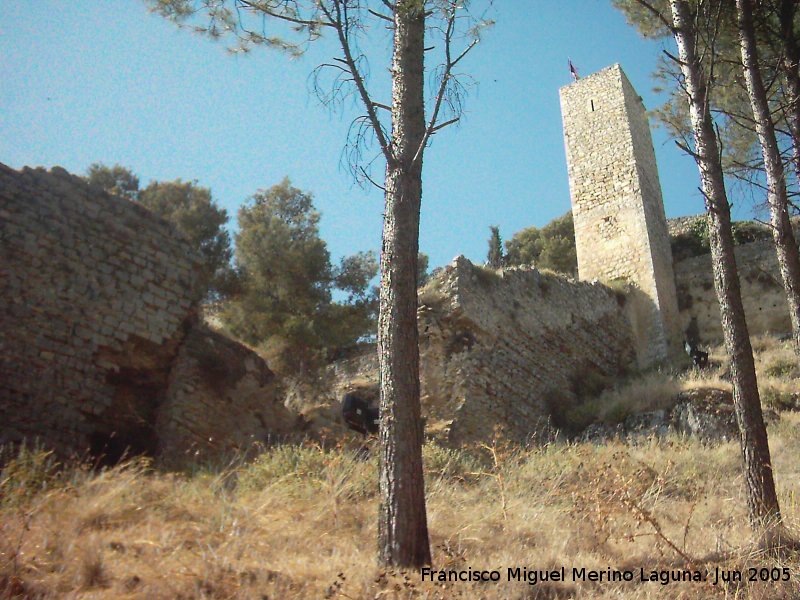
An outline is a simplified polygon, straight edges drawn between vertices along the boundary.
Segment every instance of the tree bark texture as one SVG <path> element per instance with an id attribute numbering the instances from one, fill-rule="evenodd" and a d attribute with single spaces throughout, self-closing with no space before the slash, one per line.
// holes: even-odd
<path id="1" fill-rule="evenodd" d="M 395 10 L 394 46 L 392 68 L 392 157 L 387 161 L 384 226 L 381 259 L 380 309 L 378 333 L 381 427 L 380 498 L 378 537 L 380 563 L 393 566 L 416 567 L 431 563 L 426 513 L 421 449 L 423 438 L 420 405 L 419 360 L 417 319 L 417 264 L 422 182 L 422 155 L 414 159 L 425 134 L 423 57 L 424 53 L 424 18 L 423 3 L 416 0 L 399 1 Z"/>
<path id="2" fill-rule="evenodd" d="M 779 11 L 779 21 L 783 46 L 783 59 L 780 66 L 784 79 L 787 104 L 787 118 L 792 139 L 794 165 L 798 181 L 800 181 L 800 50 L 795 29 L 795 17 L 797 10 L 796 0 L 781 0 Z"/>
<path id="3" fill-rule="evenodd" d="M 705 197 L 715 286 L 720 306 L 725 345 L 730 356 L 735 410 L 740 433 L 740 444 L 743 457 L 748 507 L 750 522 L 758 534 L 780 525 L 780 511 L 775 489 L 766 430 L 763 419 L 751 346 L 743 309 L 731 227 L 730 209 L 725 190 L 723 172 L 709 105 L 707 84 L 696 49 L 693 24 L 688 4 L 685 0 L 670 0 L 673 22 L 673 32 L 678 46 L 680 64 L 690 108 L 690 115 L 695 145 L 695 157 L 700 173 L 702 190 Z"/>
<path id="4" fill-rule="evenodd" d="M 768 191 L 767 195 L 774 241 L 780 270 L 789 307 L 795 353 L 800 355 L 800 255 L 789 217 L 787 183 L 776 136 L 775 127 L 759 65 L 753 21 L 751 0 L 736 0 L 739 35 L 744 76 L 753 112 L 756 129 L 764 161 Z"/>

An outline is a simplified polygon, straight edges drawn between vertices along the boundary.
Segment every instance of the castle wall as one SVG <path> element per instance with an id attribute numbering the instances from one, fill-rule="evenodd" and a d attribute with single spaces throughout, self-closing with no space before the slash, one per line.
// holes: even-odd
<path id="1" fill-rule="evenodd" d="M 19 172 L 0 165 L 0 361 L 0 419 L 3 423 L 2 442 L 28 435 L 40 435 L 56 446 L 88 445 L 91 434 L 106 427 L 104 414 L 151 412 L 133 391 L 127 399 L 116 397 L 115 379 L 133 379 L 142 366 L 124 359 L 135 345 L 137 355 L 150 355 L 154 364 L 175 353 L 182 324 L 199 298 L 197 264 L 188 246 L 169 225 L 139 205 L 90 189 L 81 179 L 59 168 L 48 171 L 26 168 Z M 168 375 L 168 369 L 131 384 L 144 394 Z"/>
<path id="2" fill-rule="evenodd" d="M 749 333 L 753 335 L 790 333 L 791 329 L 788 306 L 777 261 L 775 247 L 771 239 L 736 246 L 734 250 L 739 271 L 742 296 Z M 706 343 L 723 341 L 719 305 L 714 287 L 710 253 L 677 262 L 674 266 L 680 312 L 680 319 L 683 329 L 696 328 L 695 333 L 701 342 Z"/>
<path id="3" fill-rule="evenodd" d="M 456 444 L 491 441 L 497 431 L 520 442 L 538 434 L 561 404 L 571 405 L 592 381 L 621 375 L 634 360 L 629 305 L 632 296 L 597 283 L 579 282 L 524 267 L 498 271 L 477 267 L 462 257 L 444 269 L 420 292 L 418 322 L 420 336 L 422 409 L 426 422 L 426 434 Z M 769 240 L 735 247 L 741 274 L 743 298 L 751 334 L 789 332 L 790 325 L 774 249 Z M 378 381 L 377 352 L 373 346 L 360 355 L 332 364 L 321 389 L 295 391 L 293 399 L 297 407 L 315 403 L 326 406 L 310 415 L 318 429 L 334 431 L 341 427 L 338 404 L 345 392 L 359 388 L 369 400 L 376 398 Z M 701 344 L 721 341 L 722 334 L 709 254 L 675 263 L 675 273 L 680 310 L 679 325 L 684 332 L 694 318 Z"/>
<path id="4" fill-rule="evenodd" d="M 513 439 L 525 441 L 548 425 L 555 403 L 572 401 L 586 377 L 615 376 L 625 371 L 634 358 L 629 325 L 621 305 L 625 301 L 603 285 L 581 282 L 531 269 L 507 269 L 496 272 L 474 266 L 462 257 L 445 269 L 437 281 L 438 303 L 434 294 L 420 313 L 423 412 L 453 421 L 446 428 L 450 442 L 490 441 L 496 429 Z"/>
<path id="5" fill-rule="evenodd" d="M 644 106 L 619 66 L 615 65 L 564 87 L 560 91 L 569 179 L 575 228 L 579 275 L 582 280 L 598 279 L 607 282 L 623 280 L 632 284 L 642 293 L 631 293 L 629 314 L 634 331 L 636 350 L 640 367 L 663 359 L 680 347 L 681 340 L 668 234 L 651 136 Z"/>
<path id="6" fill-rule="evenodd" d="M 574 402 L 586 380 L 616 376 L 626 371 L 634 360 L 631 331 L 624 309 L 625 298 L 599 283 L 577 282 L 559 275 L 543 274 L 532 268 L 514 268 L 495 271 L 473 265 L 462 256 L 441 271 L 420 293 L 418 315 L 422 412 L 426 422 L 426 434 L 456 445 L 491 441 L 496 434 L 523 443 L 548 430 L 552 423 L 551 416 L 558 404 Z M 355 387 L 375 389 L 378 377 L 375 350 L 359 358 L 350 359 L 331 369 L 327 392 L 316 392 L 314 396 L 340 400 L 343 392 Z"/>
<path id="7" fill-rule="evenodd" d="M 176 465 L 247 450 L 254 445 L 265 445 L 283 438 L 292 431 L 296 423 L 295 418 L 283 404 L 283 391 L 277 377 L 257 355 L 242 345 L 224 336 L 201 327 L 195 327 L 188 332 L 173 363 L 163 401 L 158 408 L 155 430 L 158 441 L 157 455 L 165 464 Z"/>
<path id="8" fill-rule="evenodd" d="M 174 363 L 189 365 L 200 343 L 195 338 L 213 335 L 194 330 L 196 306 L 204 291 L 199 280 L 199 264 L 191 249 L 173 227 L 138 204 L 106 194 L 60 168 L 13 170 L 0 164 L 0 444 L 36 437 L 51 447 L 64 452 L 87 450 L 114 456 L 129 447 L 134 451 L 156 452 L 161 445 L 178 454 L 181 440 L 160 439 L 154 423 L 160 422 L 162 432 L 181 430 L 171 419 L 188 423 L 198 410 L 190 407 L 191 377 L 183 378 L 181 370 L 173 372 Z M 238 424 L 218 428 L 216 438 L 261 435 L 266 427 L 251 426 L 252 400 L 238 404 L 228 392 L 247 379 L 244 372 L 198 391 L 208 404 L 223 403 L 216 409 Z M 263 363 L 254 353 L 231 341 L 239 350 L 234 352 L 218 341 L 218 352 L 205 351 L 205 361 L 226 372 L 226 355 Z M 200 445 L 216 423 L 197 429 Z M 170 413 L 164 417 L 164 399 L 169 399 Z M 264 372 L 254 378 L 264 384 Z M 192 344 L 183 346 L 187 333 Z"/>

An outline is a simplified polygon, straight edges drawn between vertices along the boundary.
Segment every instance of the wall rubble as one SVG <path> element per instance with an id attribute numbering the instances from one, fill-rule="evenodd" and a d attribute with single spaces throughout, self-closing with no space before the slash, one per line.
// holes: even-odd
<path id="1" fill-rule="evenodd" d="M 247 451 L 254 445 L 264 446 L 281 439 L 294 430 L 297 420 L 283 404 L 283 390 L 277 377 L 257 355 L 237 342 L 203 327 L 194 327 L 186 336 L 173 363 L 164 399 L 158 410 L 155 429 L 159 443 L 157 454 L 166 463 L 174 465 Z"/>

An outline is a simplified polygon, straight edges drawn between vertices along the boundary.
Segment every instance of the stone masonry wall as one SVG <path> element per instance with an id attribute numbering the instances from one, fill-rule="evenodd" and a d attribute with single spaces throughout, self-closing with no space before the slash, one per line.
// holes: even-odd
<path id="1" fill-rule="evenodd" d="M 791 329 L 788 306 L 783 288 L 774 245 L 771 239 L 735 246 L 735 254 L 739 272 L 742 296 L 749 333 L 753 335 L 790 333 Z M 722 341 L 722 333 L 719 306 L 714 287 L 710 253 L 677 262 L 674 267 L 677 287 L 681 324 L 684 330 L 695 329 L 695 333 L 703 344 Z"/>
<path id="2" fill-rule="evenodd" d="M 3 423 L 1 442 L 11 441 L 25 434 L 45 437 L 53 446 L 89 445 L 91 434 L 109 424 L 102 423 L 105 414 L 146 410 L 134 393 L 124 400 L 117 397 L 115 379 L 136 380 L 136 372 L 145 370 L 125 357 L 149 354 L 152 366 L 162 361 L 158 357 L 174 354 L 182 326 L 202 292 L 198 287 L 197 264 L 188 247 L 172 227 L 140 206 L 89 188 L 82 180 L 57 167 L 49 171 L 25 168 L 20 173 L 0 164 L 0 362 L 0 419 Z M 145 393 L 169 372 L 153 373 L 131 384 Z"/>
<path id="3" fill-rule="evenodd" d="M 585 377 L 620 375 L 634 360 L 630 327 L 623 306 L 625 299 L 600 283 L 577 282 L 557 275 L 543 274 L 532 268 L 514 268 L 496 271 L 472 265 L 465 257 L 459 257 L 420 291 L 418 319 L 420 338 L 422 411 L 426 422 L 426 434 L 456 445 L 491 441 L 496 433 L 523 443 L 547 429 L 555 402 L 571 401 Z M 374 389 L 379 379 L 374 348 L 368 354 L 345 361 L 332 370 L 327 392 L 315 392 L 335 402 L 349 389 Z"/>
<path id="4" fill-rule="evenodd" d="M 496 272 L 475 266 L 460 257 L 421 291 L 418 321 L 420 333 L 422 403 L 427 435 L 442 438 L 456 444 L 491 440 L 496 428 L 523 441 L 549 419 L 555 402 L 575 400 L 576 387 L 596 374 L 615 376 L 632 360 L 631 333 L 626 307 L 631 298 L 597 283 L 577 283 L 566 278 L 542 274 L 534 269 L 508 269 Z M 752 334 L 789 332 L 790 325 L 774 249 L 769 240 L 735 247 L 748 323 Z M 675 263 L 680 326 L 685 332 L 694 318 L 701 344 L 721 341 L 720 319 L 709 255 L 704 255 Z M 347 390 L 366 390 L 366 397 L 375 397 L 378 381 L 377 354 L 374 346 L 361 355 L 332 364 L 322 388 L 297 394 L 297 406 L 313 401 L 331 407 L 314 416 L 321 427 L 334 430 L 340 398 Z"/>
<path id="5" fill-rule="evenodd" d="M 575 228 L 579 275 L 582 280 L 599 279 L 605 281 L 624 280 L 636 286 L 642 293 L 632 295 L 629 307 L 639 365 L 646 366 L 663 359 L 680 348 L 681 340 L 670 248 L 658 174 L 646 112 L 640 98 L 617 64 L 562 88 L 560 92 L 569 178 Z"/>
<path id="6" fill-rule="evenodd" d="M 196 328 L 196 306 L 203 293 L 197 261 L 191 249 L 173 227 L 138 204 L 106 194 L 60 168 L 14 170 L 0 164 L 0 444 L 36 438 L 62 453 L 87 450 L 115 458 L 126 451 L 155 453 L 162 449 L 174 456 L 193 446 L 206 447 L 209 437 L 216 438 L 215 446 L 230 446 L 254 435 L 260 439 L 270 431 L 284 431 L 286 413 L 272 407 L 276 396 L 270 372 L 256 354 L 231 340 L 219 340 L 210 332 Z M 191 384 L 199 378 L 191 366 L 201 364 L 206 375 L 203 386 Z M 190 423 L 214 416 L 188 434 Z M 201 404 L 208 415 L 197 415 Z"/>
<path id="7" fill-rule="evenodd" d="M 155 428 L 158 444 L 157 454 L 164 463 L 176 466 L 238 451 L 245 451 L 255 444 L 265 445 L 283 438 L 292 431 L 296 423 L 295 418 L 283 404 L 283 390 L 276 376 L 256 354 L 233 340 L 202 327 L 195 327 L 190 330 L 183 342 L 173 365 L 163 403 L 159 406 Z"/>
<path id="8" fill-rule="evenodd" d="M 592 374 L 614 376 L 624 372 L 634 359 L 630 328 L 622 306 L 624 300 L 602 284 L 581 282 L 531 269 L 516 268 L 494 271 L 475 266 L 460 256 L 436 280 L 434 293 L 421 296 L 420 320 L 423 410 L 432 426 L 438 418 L 452 443 L 491 440 L 495 430 L 501 430 L 512 439 L 524 441 L 542 430 L 549 421 L 554 402 L 568 400 L 582 380 Z"/>

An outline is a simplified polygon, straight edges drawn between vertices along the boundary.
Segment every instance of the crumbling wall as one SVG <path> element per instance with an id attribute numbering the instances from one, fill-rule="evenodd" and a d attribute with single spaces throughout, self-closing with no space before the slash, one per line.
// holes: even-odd
<path id="1" fill-rule="evenodd" d="M 341 415 L 341 401 L 346 393 L 353 393 L 374 406 L 378 405 L 379 392 L 378 387 L 378 357 L 376 343 L 364 343 L 349 356 L 333 362 L 314 381 L 302 380 L 284 380 L 285 399 L 284 403 L 290 410 L 300 413 L 298 428 L 304 430 L 305 434 L 315 436 L 321 439 L 338 438 L 350 431 Z"/>
<path id="2" fill-rule="evenodd" d="M 476 266 L 459 256 L 421 296 L 420 320 L 423 409 L 430 427 L 441 429 L 454 444 L 489 439 L 500 429 L 508 438 L 524 441 L 542 431 L 549 423 L 554 403 L 572 399 L 583 378 L 595 376 L 616 376 L 625 371 L 635 359 L 631 328 L 624 313 L 624 298 L 599 283 L 576 282 L 558 275 L 541 273 L 535 269 L 515 268 L 495 271 Z"/>
<path id="3" fill-rule="evenodd" d="M 295 419 L 282 403 L 282 390 L 276 376 L 257 355 L 240 344 L 220 334 L 198 326 L 188 333 L 173 364 L 164 401 L 159 408 L 155 432 L 159 441 L 158 455 L 166 464 L 175 465 L 246 450 L 254 446 L 264 446 L 277 441 L 291 432 L 295 424 Z"/>
<path id="4" fill-rule="evenodd" d="M 158 419 L 162 433 L 180 429 L 163 415 L 172 414 L 176 420 L 189 422 L 190 387 L 182 381 L 183 369 L 200 337 L 212 334 L 193 330 L 197 303 L 203 293 L 198 262 L 191 249 L 172 226 L 135 203 L 106 194 L 60 168 L 14 170 L 0 164 L 0 444 L 34 437 L 63 453 L 87 450 L 117 459 L 124 451 L 155 453 L 161 445 L 176 453 L 187 438 L 161 439 L 155 425 Z M 228 358 L 253 362 L 261 360 L 243 346 L 238 353 L 215 341 L 220 352 L 207 354 L 206 367 L 212 364 L 226 375 L 211 386 L 216 394 L 201 393 L 206 407 L 222 402 L 210 415 L 249 413 L 255 401 L 250 397 L 241 405 L 235 405 L 243 377 L 228 377 Z M 203 437 L 219 422 L 223 435 L 239 439 L 244 434 L 261 434 L 265 428 L 242 418 L 235 427 L 218 418 L 198 433 Z M 171 398 L 167 411 L 161 410 L 166 397 Z M 187 333 L 192 344 L 182 349 Z M 177 356 L 179 369 L 172 369 Z"/>
<path id="5" fill-rule="evenodd" d="M 0 417 L 3 441 L 13 441 L 24 436 L 39 436 L 55 447 L 79 448 L 102 443 L 102 437 L 115 431 L 115 422 L 153 422 L 153 394 L 163 387 L 185 323 L 202 291 L 198 286 L 198 265 L 188 247 L 172 227 L 140 206 L 89 188 L 82 180 L 57 167 L 50 170 L 24 168 L 20 173 L 0 164 L 0 268 L 3 273 L 0 294 Z M 137 428 L 128 433 L 131 443 L 152 447 L 152 432 Z"/>
<path id="6" fill-rule="evenodd" d="M 427 435 L 458 445 L 491 440 L 495 434 L 524 443 L 549 428 L 555 403 L 575 401 L 584 379 L 599 376 L 612 377 L 622 374 L 635 359 L 631 328 L 625 314 L 625 297 L 598 283 L 578 282 L 558 275 L 541 273 L 534 268 L 514 268 L 497 271 L 476 266 L 461 256 L 439 273 L 420 293 L 418 319 L 420 339 L 421 400 Z M 343 392 L 354 387 L 375 388 L 378 382 L 377 353 L 373 348 L 369 353 L 342 362 L 328 372 L 327 392 L 317 392 L 317 396 L 340 400 Z"/>
<path id="7" fill-rule="evenodd" d="M 741 290 L 749 334 L 783 334 L 791 331 L 789 311 L 776 256 L 775 246 L 770 239 L 736 246 L 734 250 L 740 277 Z M 710 253 L 678 262 L 674 265 L 681 321 L 684 330 L 705 343 L 722 341 L 721 319 L 718 300 L 715 292 Z"/>

